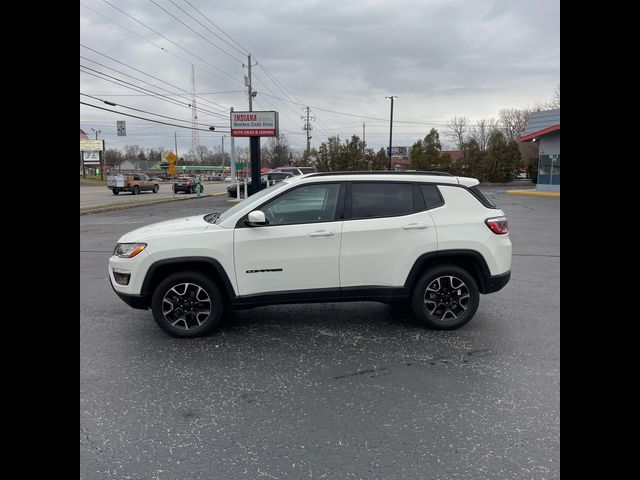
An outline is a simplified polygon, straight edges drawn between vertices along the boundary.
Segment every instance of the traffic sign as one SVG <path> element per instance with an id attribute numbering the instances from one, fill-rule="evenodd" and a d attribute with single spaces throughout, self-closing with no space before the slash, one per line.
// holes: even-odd
<path id="1" fill-rule="evenodd" d="M 175 164 L 177 158 L 175 154 L 172 152 L 170 152 L 166 155 L 166 159 L 169 163 L 171 165 Z"/>
<path id="2" fill-rule="evenodd" d="M 126 122 L 124 121 L 117 121 L 117 136 L 126 136 Z"/>
<path id="3" fill-rule="evenodd" d="M 168 168 L 168 174 L 172 175 L 175 174 L 176 170 L 176 168 L 175 164 L 170 164 Z"/>

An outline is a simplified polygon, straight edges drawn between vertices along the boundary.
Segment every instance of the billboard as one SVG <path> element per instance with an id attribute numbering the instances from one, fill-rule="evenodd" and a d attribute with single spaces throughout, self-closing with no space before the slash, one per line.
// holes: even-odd
<path id="1" fill-rule="evenodd" d="M 262 137 L 274 137 L 279 135 L 278 112 L 274 111 L 235 111 L 230 114 L 231 130 L 231 137 L 249 137 L 253 136 Z"/>
<path id="2" fill-rule="evenodd" d="M 104 151 L 104 140 L 80 140 L 80 151 Z"/>
<path id="3" fill-rule="evenodd" d="M 409 153 L 409 147 L 407 146 L 397 146 L 392 148 L 391 156 L 394 157 L 407 157 L 408 159 Z"/>

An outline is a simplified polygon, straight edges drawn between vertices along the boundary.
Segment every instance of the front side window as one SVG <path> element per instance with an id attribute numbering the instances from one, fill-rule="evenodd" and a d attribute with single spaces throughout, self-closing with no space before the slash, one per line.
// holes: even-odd
<path id="1" fill-rule="evenodd" d="M 340 184 L 327 184 L 306 185 L 289 191 L 261 207 L 270 225 L 278 225 L 308 223 L 331 221 L 335 219 L 340 189 Z"/>
<path id="2" fill-rule="evenodd" d="M 351 218 L 356 219 L 406 215 L 414 212 L 414 204 L 413 185 L 409 183 L 392 183 L 377 182 L 373 183 L 352 183 L 352 191 Z"/>

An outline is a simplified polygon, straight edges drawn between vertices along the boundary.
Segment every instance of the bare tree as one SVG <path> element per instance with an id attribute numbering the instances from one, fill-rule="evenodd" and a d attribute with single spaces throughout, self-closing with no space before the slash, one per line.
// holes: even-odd
<path id="1" fill-rule="evenodd" d="M 468 119 L 465 117 L 455 117 L 449 121 L 447 125 L 448 129 L 446 133 L 447 136 L 455 141 L 457 145 L 458 150 L 462 151 L 464 143 L 466 139 L 468 127 Z"/>
<path id="2" fill-rule="evenodd" d="M 498 130 L 498 122 L 493 118 L 488 119 L 482 119 L 478 121 L 478 123 L 473 126 L 470 131 L 470 138 L 474 139 L 477 143 L 481 151 L 486 151 L 491 134 L 496 130 Z"/>
<path id="3" fill-rule="evenodd" d="M 513 140 L 517 140 L 523 135 L 526 128 L 530 111 L 526 109 L 501 109 L 499 113 L 501 123 L 504 129 L 505 137 L 506 135 L 508 141 Z"/>

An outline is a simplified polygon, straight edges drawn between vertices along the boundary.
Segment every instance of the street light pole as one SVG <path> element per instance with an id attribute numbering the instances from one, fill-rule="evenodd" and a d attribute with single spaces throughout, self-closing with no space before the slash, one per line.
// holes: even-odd
<path id="1" fill-rule="evenodd" d="M 103 156 L 102 151 L 99 151 L 99 155 L 100 175 L 100 179 L 102 180 L 104 179 L 103 174 L 103 169 L 104 171 L 103 164 Z M 101 133 L 101 130 L 97 130 L 93 128 L 90 129 L 95 133 L 95 138 L 97 141 L 98 137 L 98 134 Z"/>
<path id="2" fill-rule="evenodd" d="M 388 153 L 389 161 L 389 165 L 388 170 L 392 169 L 391 165 L 392 145 L 392 137 L 393 115 L 393 110 L 394 98 L 397 98 L 397 96 L 386 96 L 385 98 L 391 99 L 391 104 L 390 123 L 390 127 L 389 148 Z"/>

